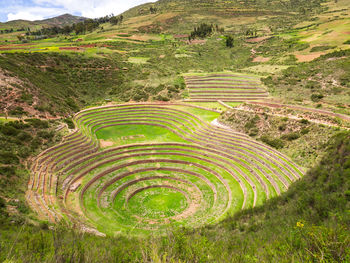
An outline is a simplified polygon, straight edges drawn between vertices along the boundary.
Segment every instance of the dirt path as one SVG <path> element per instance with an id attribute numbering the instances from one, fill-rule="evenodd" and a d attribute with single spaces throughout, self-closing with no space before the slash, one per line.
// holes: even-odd
<path id="1" fill-rule="evenodd" d="M 333 117 L 335 117 L 339 118 L 348 122 L 350 122 L 350 116 L 343 114 L 336 113 L 329 111 L 311 108 L 295 105 L 281 104 L 273 102 L 274 103 L 268 102 L 249 102 L 252 104 L 270 107 L 275 108 L 287 108 L 299 110 L 306 111 L 323 114 Z"/>
<path id="2" fill-rule="evenodd" d="M 309 122 L 319 124 L 325 125 L 330 127 L 334 127 L 350 130 L 350 128 L 344 127 L 343 126 L 328 122 L 314 119 L 309 118 L 305 117 L 299 117 L 292 115 L 288 114 L 268 113 L 264 113 L 270 116 L 281 117 L 286 117 L 290 119 L 298 120 L 307 119 Z M 255 113 L 257 112 L 252 109 L 248 109 L 241 107 L 237 107 L 232 109 L 242 111 L 248 112 Z M 267 106 L 265 103 L 263 103 L 257 102 L 259 103 L 252 102 L 251 104 Z M 286 107 L 289 108 L 301 110 L 303 107 L 297 108 L 293 108 L 293 105 L 289 105 L 292 107 Z M 285 107 L 281 104 L 276 104 L 281 106 L 277 108 Z M 307 111 L 314 112 L 312 109 L 305 108 L 309 110 Z M 334 116 L 327 114 L 329 116 L 336 117 Z M 315 111 L 317 113 L 321 113 L 316 111 Z M 333 112 L 329 112 L 327 113 L 331 113 Z M 346 115 L 343 116 L 347 117 Z M 273 107 L 276 108 L 278 107 Z"/>

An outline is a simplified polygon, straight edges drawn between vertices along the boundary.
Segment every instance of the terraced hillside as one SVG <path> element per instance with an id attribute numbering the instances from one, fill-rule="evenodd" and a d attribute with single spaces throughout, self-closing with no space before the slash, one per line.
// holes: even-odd
<path id="1" fill-rule="evenodd" d="M 243 208 L 247 208 L 262 204 L 264 200 L 277 195 L 286 190 L 291 183 L 303 175 L 302 171 L 286 157 L 277 151 L 242 134 L 236 133 L 229 129 L 209 124 L 218 117 L 219 113 L 192 106 L 177 104 L 127 104 L 84 110 L 75 115 L 76 130 L 60 144 L 41 153 L 32 164 L 32 176 L 28 185 L 27 199 L 40 216 L 54 222 L 64 218 L 73 223 L 87 226 L 105 234 L 129 233 L 141 236 L 152 231 L 163 232 L 171 225 L 196 227 L 216 222 Z"/>
<path id="2" fill-rule="evenodd" d="M 192 101 L 209 102 L 221 100 L 227 102 L 238 102 L 256 100 L 262 99 L 268 97 L 268 94 L 262 86 L 258 77 L 229 73 L 211 73 L 213 74 L 185 75 L 185 80 L 189 95 L 189 99 L 186 101 Z"/>

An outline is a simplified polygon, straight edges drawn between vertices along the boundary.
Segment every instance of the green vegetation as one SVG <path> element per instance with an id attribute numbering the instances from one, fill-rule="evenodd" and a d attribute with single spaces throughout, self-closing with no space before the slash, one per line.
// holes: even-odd
<path id="1" fill-rule="evenodd" d="M 2 246 L 1 260 L 6 260 L 33 262 L 63 262 L 69 260 L 73 261 L 108 262 L 112 261 L 121 262 L 169 261 L 216 262 L 249 262 L 253 259 L 263 262 L 272 261 L 283 261 L 287 258 L 293 258 L 297 261 L 309 261 L 346 262 L 350 259 L 348 234 L 350 221 L 348 212 L 350 203 L 348 191 L 349 185 L 349 170 L 350 140 L 349 133 L 342 133 L 335 137 L 328 143 L 327 152 L 321 163 L 311 170 L 304 178 L 297 182 L 285 193 L 278 197 L 272 199 L 262 206 L 257 208 L 244 211 L 214 226 L 210 226 L 195 230 L 174 230 L 165 237 L 159 238 L 136 239 L 123 237 L 115 238 L 102 238 L 91 235 L 83 235 L 72 231 L 68 231 L 62 226 L 58 226 L 53 230 L 48 230 L 46 225 L 37 226 L 25 225 L 19 228 L 10 224 L 2 228 L 1 242 Z M 14 245 L 18 249 L 11 249 Z"/>
<path id="2" fill-rule="evenodd" d="M 75 115 L 74 121 L 79 130 L 68 137 L 63 143 L 48 150 L 38 157 L 31 167 L 32 175 L 29 184 L 28 201 L 37 212 L 51 221 L 55 218 L 65 219 L 69 223 L 73 222 L 100 234 L 145 236 L 151 233 L 165 234 L 169 227 L 190 227 L 197 228 L 206 224 L 214 224 L 233 214 L 241 209 L 260 205 L 267 199 L 277 195 L 283 191 L 294 181 L 302 176 L 302 171 L 286 157 L 276 151 L 240 134 L 230 133 L 224 129 L 208 125 L 220 114 L 193 106 L 165 104 L 127 104 L 89 109 Z M 167 213 L 155 210 L 151 200 L 158 200 L 164 191 L 163 203 L 169 205 Z M 169 191 L 175 195 L 174 203 L 167 201 Z M 70 216 L 81 213 L 85 216 L 79 218 Z"/>
<path id="3" fill-rule="evenodd" d="M 7 122 L 0 122 L 0 173 L 1 177 L 0 184 L 0 198 L 8 200 L 5 205 L 12 205 L 15 209 L 11 211 L 11 215 L 10 220 L 16 222 L 16 224 L 26 222 L 28 215 L 33 216 L 25 201 L 24 194 L 27 189 L 27 182 L 29 174 L 26 168 L 28 157 L 38 154 L 40 150 L 47 148 L 60 141 L 60 136 L 54 132 L 53 128 L 57 125 L 55 121 L 49 122 L 45 120 L 33 119 L 27 119 L 25 122 L 14 120 Z M 6 215 L 2 213 L 1 224 L 10 219 Z"/>
<path id="4" fill-rule="evenodd" d="M 218 0 L 162 0 L 133 8 L 118 17 L 110 16 L 88 20 L 67 15 L 42 22 L 15 21 L 0 26 L 0 261 L 9 262 L 334 262 L 350 262 L 350 213 L 349 173 L 350 134 L 343 129 L 350 127 L 349 72 L 349 2 L 345 0 L 330 1 Z"/>
<path id="5" fill-rule="evenodd" d="M 330 106 L 337 111 L 344 112 L 349 112 L 348 108 L 350 104 L 348 93 L 349 85 L 350 67 L 349 50 L 346 51 L 339 51 L 327 54 L 309 63 L 301 63 L 296 66 L 290 67 L 282 72 L 282 76 L 268 77 L 263 79 L 263 81 L 269 88 L 270 93 L 290 103 L 301 102 L 306 103 L 311 100 L 315 105 L 320 102 Z"/>
<path id="6" fill-rule="evenodd" d="M 325 145 L 330 139 L 333 136 L 341 131 L 341 123 L 338 123 L 336 119 L 328 118 L 324 116 L 318 116 L 314 113 L 301 113 L 299 110 L 294 112 L 288 109 L 278 110 L 274 110 L 270 108 L 248 104 L 243 105 L 245 111 L 234 110 L 230 110 L 224 113 L 220 119 L 227 125 L 238 131 L 244 132 L 250 136 L 259 140 L 275 148 L 289 156 L 297 163 L 305 167 L 311 168 L 319 162 L 324 155 L 325 151 Z M 301 115 L 308 119 L 294 119 L 294 116 Z M 251 114 L 252 109 L 257 114 Z M 326 125 L 318 123 L 323 121 Z"/>

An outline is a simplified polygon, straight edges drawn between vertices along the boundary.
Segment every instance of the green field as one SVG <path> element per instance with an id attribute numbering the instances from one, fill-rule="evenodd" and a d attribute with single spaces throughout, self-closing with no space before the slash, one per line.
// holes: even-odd
<path id="1" fill-rule="evenodd" d="M 303 172 L 285 156 L 270 148 L 246 137 L 209 124 L 221 115 L 217 112 L 189 105 L 165 104 L 125 104 L 112 106 L 88 109 L 77 114 L 74 120 L 80 131 L 69 136 L 66 142 L 53 148 L 39 157 L 32 168 L 33 175 L 29 183 L 31 196 L 39 195 L 46 204 L 40 208 L 30 199 L 33 208 L 47 216 L 50 221 L 53 215 L 75 221 L 70 214 L 84 214 L 79 223 L 93 226 L 97 231 L 110 235 L 130 235 L 143 236 L 155 231 L 162 235 L 172 226 L 198 227 L 218 222 L 243 208 L 254 207 L 285 190 L 292 181 L 302 176 Z M 55 174 L 64 172 L 64 176 L 57 178 L 51 176 L 42 168 L 41 163 L 46 163 Z M 62 202 L 57 198 L 55 193 L 64 197 Z M 99 150 L 93 150 L 97 144 Z"/>
<path id="2" fill-rule="evenodd" d="M 16 20 L 0 24 L 0 162 L 0 262 L 10 263 L 35 262 L 153 262 L 157 263 L 210 262 L 323 262 L 350 262 L 350 133 L 350 0 L 246 0 L 160 0 L 136 6 L 117 16 L 111 15 L 91 20 L 68 15 L 37 21 Z M 34 12 L 21 4 L 6 6 L 3 14 L 14 8 L 22 8 L 16 16 Z M 48 1 L 31 1 L 36 5 L 50 7 Z"/>

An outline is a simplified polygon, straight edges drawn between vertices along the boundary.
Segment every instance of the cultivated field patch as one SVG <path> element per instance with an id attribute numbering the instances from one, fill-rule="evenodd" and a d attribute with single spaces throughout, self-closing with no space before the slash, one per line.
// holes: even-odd
<path id="1" fill-rule="evenodd" d="M 258 77 L 254 76 L 240 74 L 227 72 L 222 73 L 192 74 L 187 74 L 184 76 L 189 95 L 189 99 L 185 101 L 196 102 L 212 102 L 216 101 L 233 102 L 240 102 L 263 99 L 268 97 L 268 93 L 263 87 Z"/>

